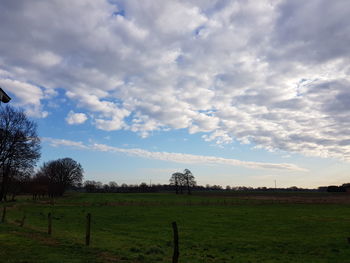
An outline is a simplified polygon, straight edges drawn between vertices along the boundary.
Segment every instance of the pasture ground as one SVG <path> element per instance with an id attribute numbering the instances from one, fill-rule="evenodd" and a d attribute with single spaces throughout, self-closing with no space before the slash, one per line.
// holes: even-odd
<path id="1" fill-rule="evenodd" d="M 347 240 L 350 235 L 350 195 L 345 194 L 313 193 L 262 193 L 213 192 L 209 193 L 195 193 L 191 196 L 166 193 L 152 194 L 95 194 L 79 193 L 69 194 L 52 202 L 47 199 L 32 201 L 29 196 L 22 196 L 15 202 L 7 203 L 7 222 L 0 225 L 0 262 L 44 263 L 79 262 L 145 262 L 149 263 L 164 262 L 171 262 L 173 245 L 171 222 L 176 221 L 179 229 L 181 263 L 290 262 L 336 262 L 343 263 L 350 262 L 350 245 Z M 92 213 L 91 247 L 84 246 L 86 213 Z M 52 236 L 47 235 L 47 215 L 52 212 L 53 224 Z M 26 217 L 24 227 L 19 226 L 24 214 Z"/>

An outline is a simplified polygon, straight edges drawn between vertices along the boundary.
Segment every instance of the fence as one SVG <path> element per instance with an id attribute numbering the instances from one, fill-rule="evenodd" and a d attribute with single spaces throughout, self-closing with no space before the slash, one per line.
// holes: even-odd
<path id="1" fill-rule="evenodd" d="M 180 255 L 179 250 L 179 237 L 177 224 L 176 222 L 172 222 L 173 236 L 173 250 L 172 263 L 178 263 L 179 255 Z M 86 223 L 85 240 L 85 244 L 86 246 L 90 246 L 91 238 L 91 225 L 92 217 L 91 213 L 87 213 L 86 216 Z M 47 234 L 52 237 L 52 231 L 53 227 L 52 222 L 52 214 L 50 211 L 47 216 L 48 221 L 47 222 Z M 7 212 L 7 208 L 5 205 L 2 212 L 1 223 L 6 223 Z M 19 227 L 24 227 L 26 218 L 27 218 L 26 214 L 24 213 L 22 218 L 19 222 Z"/>

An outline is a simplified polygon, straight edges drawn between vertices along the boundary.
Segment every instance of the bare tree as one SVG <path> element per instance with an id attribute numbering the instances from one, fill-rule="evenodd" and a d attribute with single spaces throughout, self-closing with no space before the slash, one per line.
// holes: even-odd
<path id="1" fill-rule="evenodd" d="M 98 187 L 98 183 L 96 181 L 90 180 L 92 181 L 88 180 L 84 182 L 84 185 L 85 191 L 91 193 L 91 192 L 95 192 Z"/>
<path id="2" fill-rule="evenodd" d="M 172 174 L 172 175 L 169 181 L 170 181 L 170 185 L 172 185 L 176 188 L 175 189 L 177 195 L 180 191 L 181 195 L 183 192 L 183 188 L 186 187 L 187 189 L 187 193 L 190 194 L 191 194 L 191 188 L 195 186 L 196 184 L 196 182 L 192 173 L 189 169 L 185 169 L 184 172 L 184 173 L 177 172 Z"/>
<path id="3" fill-rule="evenodd" d="M 118 189 L 118 184 L 114 181 L 110 181 L 109 184 L 109 188 L 112 192 L 116 191 L 117 187 Z"/>
<path id="4" fill-rule="evenodd" d="M 187 191 L 190 196 L 191 193 L 191 188 L 195 186 L 196 184 L 195 178 L 194 177 L 192 173 L 189 169 L 185 169 L 183 175 L 183 179 L 184 177 L 185 184 L 187 188 Z"/>
<path id="5" fill-rule="evenodd" d="M 30 121 L 21 109 L 17 109 L 10 106 L 0 107 L 0 201 L 5 200 L 11 180 L 13 175 L 23 174 L 32 169 L 40 157 L 40 141 L 37 135 L 37 125 L 32 121 Z"/>
<path id="6" fill-rule="evenodd" d="M 47 176 L 49 180 L 49 187 L 48 191 L 51 196 L 62 196 L 65 191 L 68 187 L 75 186 L 81 183 L 83 178 L 83 169 L 81 164 L 70 158 L 61 159 L 50 161 L 43 164 L 39 171 L 42 175 Z"/>
<path id="7" fill-rule="evenodd" d="M 182 181 L 183 174 L 178 172 L 174 173 L 173 173 L 169 181 L 170 181 L 170 185 L 173 185 L 175 188 L 176 194 L 179 194 L 179 190 L 180 190 L 182 194 L 182 185 L 183 179 Z"/>

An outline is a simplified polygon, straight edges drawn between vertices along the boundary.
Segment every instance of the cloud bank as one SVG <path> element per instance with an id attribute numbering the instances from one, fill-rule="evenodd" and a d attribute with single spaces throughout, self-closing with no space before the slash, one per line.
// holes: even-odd
<path id="1" fill-rule="evenodd" d="M 64 146 L 71 147 L 84 150 L 91 150 L 101 152 L 120 153 L 142 158 L 172 162 L 186 164 L 211 164 L 237 166 L 249 168 L 254 169 L 266 169 L 285 170 L 302 172 L 306 172 L 307 170 L 296 165 L 287 163 L 274 163 L 252 162 L 218 157 L 197 155 L 179 153 L 159 152 L 152 152 L 147 150 L 135 148 L 127 149 L 129 148 L 122 148 L 110 146 L 109 145 L 93 143 L 94 144 L 87 145 L 83 143 L 69 140 L 62 139 L 46 138 L 42 138 L 43 141 L 48 142 L 51 146 L 56 147 Z"/>
<path id="2" fill-rule="evenodd" d="M 60 88 L 81 114 L 89 114 L 96 128 L 109 131 L 124 129 L 134 131 L 145 137 L 154 130 L 186 129 L 191 133 L 204 132 L 203 140 L 225 143 L 236 141 L 244 144 L 248 143 L 270 150 L 279 149 L 313 156 L 334 157 L 350 161 L 350 24 L 350 4 L 348 0 L 330 1 L 326 0 L 232 1 L 219 0 L 207 1 L 146 1 L 65 0 L 37 1 L 0 1 L 0 30 L 2 34 L 0 42 L 0 85 L 7 88 L 33 116 L 46 117 L 49 110 L 44 102 L 53 98 Z M 73 115 L 67 118 L 71 123 L 83 123 L 83 115 Z"/>

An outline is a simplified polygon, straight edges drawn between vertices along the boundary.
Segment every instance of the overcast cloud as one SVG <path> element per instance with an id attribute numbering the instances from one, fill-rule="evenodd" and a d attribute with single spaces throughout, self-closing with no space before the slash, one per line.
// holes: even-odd
<path id="1" fill-rule="evenodd" d="M 202 139 L 219 143 L 229 143 L 236 140 L 242 143 L 250 143 L 269 150 L 279 149 L 313 156 L 334 157 L 350 161 L 350 22 L 350 4 L 349 0 L 231 1 L 132 1 L 63 0 L 41 1 L 16 0 L 0 2 L 1 15 L 0 20 L 0 85 L 9 89 L 32 116 L 46 117 L 52 109 L 46 106 L 45 101 L 53 99 L 60 88 L 69 100 L 76 105 L 78 113 L 67 112 L 66 121 L 71 124 L 84 123 L 89 115 L 96 128 L 109 131 L 124 129 L 136 132 L 147 137 L 151 131 L 185 128 L 191 133 L 206 132 Z"/>

